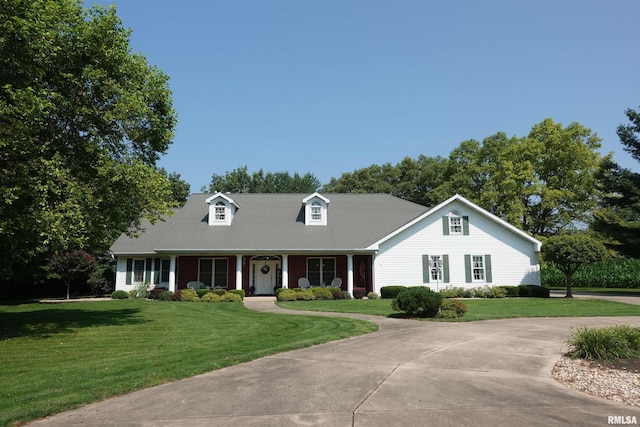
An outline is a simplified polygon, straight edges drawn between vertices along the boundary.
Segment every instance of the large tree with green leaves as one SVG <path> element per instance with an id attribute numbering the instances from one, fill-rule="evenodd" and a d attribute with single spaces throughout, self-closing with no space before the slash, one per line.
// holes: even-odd
<path id="1" fill-rule="evenodd" d="M 312 193 L 318 190 L 320 186 L 320 182 L 313 174 L 309 173 L 302 175 L 296 172 L 291 176 L 288 171 L 276 172 L 265 172 L 261 169 L 250 174 L 247 165 L 237 168 L 231 171 L 226 171 L 224 175 L 213 174 L 209 188 L 203 187 L 202 191 L 215 192 L 246 193 Z"/>
<path id="2" fill-rule="evenodd" d="M 575 234 L 562 234 L 549 237 L 544 242 L 542 248 L 542 253 L 545 261 L 553 265 L 565 274 L 566 292 L 566 298 L 572 298 L 572 277 L 579 267 L 586 264 L 602 260 L 606 255 L 606 250 L 602 242 L 598 239 L 590 235 L 583 233 Z"/>
<path id="3" fill-rule="evenodd" d="M 123 230 L 135 231 L 143 216 L 153 221 L 170 212 L 170 182 L 155 166 L 156 161 L 168 148 L 172 140 L 176 119 L 166 74 L 149 64 L 142 55 L 132 53 L 129 43 L 130 30 L 124 28 L 113 7 L 84 9 L 80 0 L 5 0 L 0 3 L 0 177 L 0 256 L 2 263 L 0 278 L 19 276 L 21 271 L 33 271 L 28 266 L 51 253 L 73 249 L 104 251 Z"/>
<path id="4" fill-rule="evenodd" d="M 609 246 L 623 255 L 640 258 L 640 174 L 622 167 L 610 160 L 601 171 L 600 180 L 604 196 L 602 200 L 602 208 L 596 212 L 593 229 L 607 236 Z M 640 114 L 629 108 L 625 113 L 631 124 L 621 125 L 617 128 L 617 133 L 625 151 L 629 152 L 635 160 L 640 161 Z"/>

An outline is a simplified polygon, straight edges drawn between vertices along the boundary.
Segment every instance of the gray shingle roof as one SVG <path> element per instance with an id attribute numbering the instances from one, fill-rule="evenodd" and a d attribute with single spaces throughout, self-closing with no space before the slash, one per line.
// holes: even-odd
<path id="1" fill-rule="evenodd" d="M 207 221 L 209 205 L 205 201 L 212 194 L 192 194 L 183 208 L 177 209 L 174 216 L 154 225 L 145 224 L 145 231 L 137 238 L 131 238 L 125 235 L 120 236 L 110 249 L 115 254 L 138 254 L 158 252 L 304 252 L 361 250 L 426 212 L 429 208 L 388 195 L 380 194 L 322 194 L 330 199 L 327 215 L 328 221 L 326 226 L 305 226 L 304 221 L 304 211 L 302 201 L 309 194 L 228 194 L 240 206 L 230 226 L 209 226 Z"/>

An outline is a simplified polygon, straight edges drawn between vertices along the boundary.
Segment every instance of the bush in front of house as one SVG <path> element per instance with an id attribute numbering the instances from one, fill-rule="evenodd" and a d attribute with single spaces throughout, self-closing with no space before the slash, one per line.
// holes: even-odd
<path id="1" fill-rule="evenodd" d="M 180 300 L 183 301 L 195 302 L 199 302 L 200 300 L 196 291 L 192 289 L 182 289 L 180 295 Z"/>
<path id="2" fill-rule="evenodd" d="M 541 286 L 533 285 L 518 285 L 519 292 L 519 296 L 522 297 L 548 298 L 550 297 L 550 293 L 549 289 Z"/>
<path id="3" fill-rule="evenodd" d="M 137 294 L 138 294 L 137 290 L 133 289 L 128 291 L 128 298 L 132 298 L 133 299 L 137 298 Z"/>
<path id="4" fill-rule="evenodd" d="M 229 293 L 238 295 L 241 297 L 241 301 L 243 301 L 245 297 L 245 291 L 241 289 L 233 289 L 226 291 Z"/>
<path id="5" fill-rule="evenodd" d="M 222 300 L 222 296 L 212 292 L 207 293 L 201 297 L 201 301 L 204 302 L 219 302 Z"/>
<path id="6" fill-rule="evenodd" d="M 518 297 L 519 295 L 519 288 L 516 286 L 500 286 L 500 288 L 504 289 L 506 293 L 506 297 Z"/>
<path id="7" fill-rule="evenodd" d="M 640 328 L 634 327 L 627 325 L 619 325 L 610 327 L 590 328 L 585 327 L 573 331 L 567 342 L 570 357 L 575 358 L 613 360 L 624 358 L 635 358 L 640 357 Z"/>
<path id="8" fill-rule="evenodd" d="M 507 291 L 501 287 L 495 286 L 493 287 L 485 287 L 485 297 L 488 298 L 505 298 L 507 295 Z"/>
<path id="9" fill-rule="evenodd" d="M 433 292 L 428 287 L 418 286 L 414 286 L 401 291 L 394 300 L 392 304 L 392 309 L 396 311 L 402 311 L 411 316 L 420 317 L 435 317 L 438 313 L 443 301 L 443 296 L 438 292 Z"/>
<path id="10" fill-rule="evenodd" d="M 297 295 L 298 293 L 292 289 L 284 289 L 277 291 L 277 296 L 276 296 L 278 301 L 296 301 L 297 299 Z"/>
<path id="11" fill-rule="evenodd" d="M 344 296 L 344 292 L 341 288 L 337 287 L 331 287 L 329 288 L 328 288 L 332 294 L 332 298 L 335 300 L 340 300 L 345 298 Z"/>
<path id="12" fill-rule="evenodd" d="M 238 302 L 242 303 L 244 301 L 243 300 L 242 296 L 236 293 L 235 293 L 228 292 L 221 296 L 222 300 L 222 302 Z"/>
<path id="13" fill-rule="evenodd" d="M 459 298 L 463 297 L 465 289 L 466 288 L 460 287 L 456 287 L 448 286 L 439 291 L 443 296 L 445 298 Z"/>
<path id="14" fill-rule="evenodd" d="M 203 288 L 201 289 L 196 290 L 196 294 L 197 294 L 199 298 L 201 298 L 211 291 L 210 289 Z"/>
<path id="15" fill-rule="evenodd" d="M 363 299 L 363 298 L 366 294 L 366 289 L 362 287 L 354 287 L 353 291 L 353 295 L 355 299 Z"/>
<path id="16" fill-rule="evenodd" d="M 315 299 L 313 291 L 310 289 L 296 288 L 295 290 L 297 298 L 297 300 L 309 301 Z"/>
<path id="17" fill-rule="evenodd" d="M 403 290 L 407 289 L 407 287 L 403 286 L 385 286 L 380 289 L 380 294 L 381 298 L 386 299 L 391 299 L 396 298 L 399 293 Z"/>
<path id="18" fill-rule="evenodd" d="M 331 300 L 333 299 L 333 295 L 332 291 L 328 288 L 311 288 L 311 291 L 314 295 L 314 299 L 317 300 Z"/>
<path id="19" fill-rule="evenodd" d="M 463 316 L 467 311 L 467 306 L 462 301 L 451 299 L 445 299 L 442 303 L 438 317 L 445 318 L 458 318 Z"/>
<path id="20" fill-rule="evenodd" d="M 367 295 L 367 298 L 370 299 L 378 299 L 379 297 L 377 293 L 373 292 L 369 292 Z"/>
<path id="21" fill-rule="evenodd" d="M 173 301 L 174 299 L 174 293 L 170 291 L 166 290 L 163 290 L 165 291 L 159 293 L 157 299 L 159 301 Z"/>
<path id="22" fill-rule="evenodd" d="M 114 299 L 128 299 L 129 297 L 129 293 L 123 290 L 118 290 L 111 293 L 111 298 Z"/>

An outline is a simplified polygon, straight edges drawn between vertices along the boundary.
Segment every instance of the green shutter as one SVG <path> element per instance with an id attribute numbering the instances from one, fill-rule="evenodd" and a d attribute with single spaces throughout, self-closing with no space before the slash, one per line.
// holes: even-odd
<path id="1" fill-rule="evenodd" d="M 449 235 L 449 220 L 448 216 L 443 216 L 442 218 L 443 234 L 445 235 Z"/>
<path id="2" fill-rule="evenodd" d="M 442 255 L 443 264 L 442 268 L 443 280 L 444 283 L 450 283 L 449 264 L 449 256 L 447 255 Z"/>
<path id="3" fill-rule="evenodd" d="M 469 218 L 468 216 L 464 216 L 462 217 L 463 235 L 469 235 Z"/>
<path id="4" fill-rule="evenodd" d="M 486 255 L 484 256 L 485 268 L 485 282 L 490 283 L 492 283 L 492 276 L 491 259 L 491 255 Z"/>
<path id="5" fill-rule="evenodd" d="M 470 255 L 466 255 L 464 256 L 465 264 L 465 282 L 467 283 L 471 283 L 472 281 L 471 257 Z"/>
<path id="6" fill-rule="evenodd" d="M 126 278 L 125 283 L 128 285 L 132 284 L 132 279 L 133 263 L 133 259 L 131 258 L 127 258 L 126 261 Z"/>
<path id="7" fill-rule="evenodd" d="M 429 256 L 427 255 L 422 255 L 422 265 L 423 279 L 423 283 L 429 283 L 430 275 L 430 269 Z"/>

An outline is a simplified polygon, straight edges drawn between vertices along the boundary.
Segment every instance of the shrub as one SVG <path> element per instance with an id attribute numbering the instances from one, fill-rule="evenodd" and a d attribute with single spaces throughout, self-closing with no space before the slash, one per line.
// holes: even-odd
<path id="1" fill-rule="evenodd" d="M 518 297 L 519 295 L 519 288 L 516 286 L 501 286 L 501 288 L 505 290 L 507 298 L 508 297 Z"/>
<path id="2" fill-rule="evenodd" d="M 312 289 L 306 289 L 296 288 L 296 295 L 298 300 L 306 300 L 304 301 L 314 300 L 314 293 L 310 290 Z"/>
<path id="3" fill-rule="evenodd" d="M 166 290 L 164 291 L 159 293 L 157 299 L 160 301 L 171 301 L 174 299 L 174 295 L 173 292 Z"/>
<path id="4" fill-rule="evenodd" d="M 465 289 L 466 288 L 458 287 L 447 287 L 439 291 L 445 299 L 446 298 L 458 298 L 463 297 Z"/>
<path id="5" fill-rule="evenodd" d="M 598 328 L 584 328 L 573 330 L 571 336 L 567 342 L 569 349 L 570 357 L 575 358 L 596 359 L 613 360 L 621 358 L 640 357 L 640 328 L 635 328 L 628 325 L 619 325 L 615 326 Z"/>
<path id="6" fill-rule="evenodd" d="M 199 298 L 201 298 L 211 291 L 210 289 L 203 288 L 201 289 L 196 290 L 196 292 Z"/>
<path id="7" fill-rule="evenodd" d="M 243 300 L 242 296 L 236 293 L 227 292 L 221 297 L 221 301 L 224 302 L 238 302 L 242 303 L 244 301 Z"/>
<path id="8" fill-rule="evenodd" d="M 137 298 L 137 290 L 133 289 L 128 291 L 128 297 L 131 298 Z"/>
<path id="9" fill-rule="evenodd" d="M 284 289 L 279 292 L 277 292 L 277 300 L 280 301 L 296 301 L 297 299 L 297 292 L 292 289 Z"/>
<path id="10" fill-rule="evenodd" d="M 345 299 L 344 298 L 344 294 L 342 289 L 337 287 L 332 287 L 328 288 L 332 294 L 332 299 L 337 300 Z"/>
<path id="11" fill-rule="evenodd" d="M 488 298 L 503 298 L 507 296 L 507 291 L 501 287 L 486 287 L 485 292 L 485 296 Z"/>
<path id="12" fill-rule="evenodd" d="M 227 291 L 224 289 L 214 289 L 212 290 L 208 290 L 208 292 L 213 293 L 219 296 L 220 296 L 224 295 Z"/>
<path id="13" fill-rule="evenodd" d="M 93 294 L 100 296 L 109 294 L 113 292 L 115 285 L 115 272 L 113 268 L 109 266 L 101 266 L 91 273 L 87 281 Z"/>
<path id="14" fill-rule="evenodd" d="M 393 310 L 399 311 L 403 311 L 412 316 L 421 317 L 436 317 L 443 301 L 443 296 L 438 292 L 432 292 L 429 288 L 421 286 L 417 286 L 408 288 L 400 292 L 392 304 Z"/>
<path id="15" fill-rule="evenodd" d="M 212 292 L 207 293 L 201 297 L 201 301 L 204 302 L 219 302 L 221 301 L 223 297 Z"/>
<path id="16" fill-rule="evenodd" d="M 342 296 L 341 300 L 342 299 L 350 300 L 353 299 L 352 295 L 347 291 L 341 291 Z"/>
<path id="17" fill-rule="evenodd" d="M 319 300 L 332 300 L 333 298 L 333 293 L 327 288 L 312 288 L 311 291 L 314 295 L 314 299 Z"/>
<path id="18" fill-rule="evenodd" d="M 183 301 L 197 302 L 201 300 L 200 299 L 196 291 L 192 289 L 182 289 L 181 295 L 180 296 L 180 300 Z"/>
<path id="19" fill-rule="evenodd" d="M 233 290 L 228 290 L 228 293 L 239 295 L 241 297 L 241 301 L 243 301 L 245 297 L 245 291 L 241 289 L 231 289 Z"/>
<path id="20" fill-rule="evenodd" d="M 128 299 L 129 297 L 129 293 L 123 290 L 118 290 L 111 293 L 111 298 L 114 299 Z"/>
<path id="21" fill-rule="evenodd" d="M 381 298 L 386 299 L 391 299 L 396 298 L 399 293 L 403 290 L 407 289 L 407 287 L 403 286 L 385 286 L 380 289 L 380 292 Z"/>
<path id="22" fill-rule="evenodd" d="M 377 293 L 373 292 L 369 292 L 367 295 L 367 298 L 370 299 L 378 299 L 379 297 Z"/>
<path id="23" fill-rule="evenodd" d="M 519 293 L 519 297 L 529 297 L 546 298 L 550 298 L 550 293 L 549 289 L 541 286 L 533 285 L 518 285 Z"/>
<path id="24" fill-rule="evenodd" d="M 462 301 L 450 299 L 445 299 L 442 303 L 439 315 L 439 317 L 446 318 L 455 318 L 462 317 L 467 311 L 467 306 Z"/>
<path id="25" fill-rule="evenodd" d="M 366 289 L 361 287 L 355 287 L 353 290 L 353 295 L 355 299 L 362 299 L 366 294 Z"/>
<path id="26" fill-rule="evenodd" d="M 149 291 L 147 297 L 148 299 L 157 300 L 159 296 L 159 294 L 167 290 L 163 288 L 154 288 L 150 290 Z"/>

